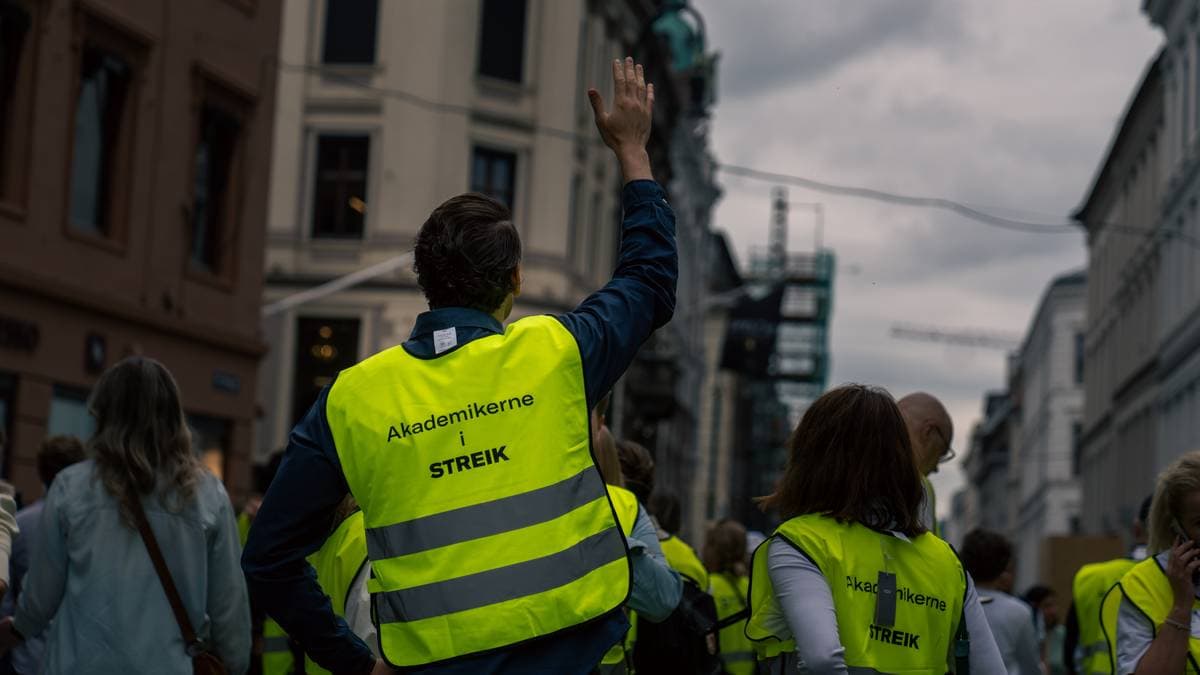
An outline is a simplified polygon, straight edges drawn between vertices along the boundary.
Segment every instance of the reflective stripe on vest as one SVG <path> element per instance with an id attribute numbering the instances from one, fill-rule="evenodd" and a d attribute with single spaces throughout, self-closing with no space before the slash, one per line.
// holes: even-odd
<path id="1" fill-rule="evenodd" d="M 372 603 L 384 658 L 395 667 L 425 665 L 500 648 L 559 632 L 609 613 L 625 602 L 630 586 L 630 565 L 624 540 L 590 450 L 588 412 L 579 350 L 572 335 L 553 317 L 530 317 L 510 324 L 504 334 L 481 337 L 433 359 L 418 359 L 396 346 L 340 373 L 328 394 L 326 415 L 349 487 L 362 510 L 372 573 Z"/>
<path id="2" fill-rule="evenodd" d="M 847 667 L 888 672 L 943 674 L 960 617 L 966 588 L 966 574 L 952 548 L 930 532 L 908 540 L 875 531 L 856 523 L 840 523 L 824 516 L 806 515 L 786 521 L 773 535 L 798 549 L 824 574 L 832 593 L 840 638 Z M 765 616 L 779 613 L 766 566 L 768 542 L 756 549 L 751 584 L 751 615 L 745 635 L 763 646 L 755 646 L 760 658 L 772 656 L 766 648 L 775 647 L 775 655 L 782 653 L 783 638 L 768 631 Z M 876 598 L 881 571 L 895 575 L 895 616 L 891 626 L 875 625 Z"/>
<path id="3" fill-rule="evenodd" d="M 751 642 L 745 635 L 746 622 L 742 620 L 720 629 L 718 636 L 720 655 L 725 671 L 731 675 L 751 675 L 754 671 L 754 651 Z M 719 622 L 747 608 L 747 600 L 749 579 L 720 573 L 709 574 L 710 583 Z"/>
<path id="4" fill-rule="evenodd" d="M 664 556 L 671 568 L 696 583 L 699 588 L 707 592 L 709 588 L 709 574 L 692 547 L 675 535 L 670 535 L 665 539 L 661 539 L 660 543 Z"/>
<path id="5" fill-rule="evenodd" d="M 263 622 L 263 642 L 262 669 L 264 675 L 288 675 L 294 672 L 297 664 L 297 660 L 291 649 L 289 638 L 280 625 L 268 618 Z"/>
<path id="6" fill-rule="evenodd" d="M 634 647 L 635 635 L 634 629 L 635 619 L 633 612 L 629 612 L 630 627 L 623 639 L 612 646 L 602 658 L 600 673 L 612 673 L 618 675 L 627 672 L 626 668 Z M 631 535 L 637 519 L 639 507 L 636 496 L 630 491 L 622 487 L 609 485 L 607 489 L 622 531 L 627 538 Z"/>
<path id="7" fill-rule="evenodd" d="M 308 561 L 316 571 L 317 581 L 323 591 L 329 596 L 332 608 L 336 615 L 344 618 L 350 590 L 355 580 L 367 564 L 367 548 L 362 511 L 356 511 L 342 521 L 317 552 L 308 557 Z M 328 675 L 330 671 L 323 669 L 306 656 L 305 671 L 307 675 Z"/>
<path id="8" fill-rule="evenodd" d="M 1106 607 L 1121 595 L 1132 603 L 1143 615 L 1149 619 L 1156 633 L 1167 617 L 1174 605 L 1174 595 L 1168 579 L 1155 555 L 1138 563 L 1124 575 L 1110 595 L 1113 598 L 1106 597 L 1104 603 Z M 1190 673 L 1200 673 L 1200 639 L 1195 638 L 1195 628 L 1189 635 L 1189 652 L 1186 671 Z M 1105 632 L 1112 636 L 1116 636 L 1116 625 L 1115 620 L 1110 624 L 1106 618 Z M 1192 617 L 1200 608 L 1200 600 L 1194 600 Z"/>
<path id="9" fill-rule="evenodd" d="M 1079 648 L 1078 668 L 1080 672 L 1091 675 L 1113 673 L 1115 648 L 1110 655 L 1110 648 L 1102 627 L 1102 623 L 1116 624 L 1116 614 L 1120 602 L 1112 603 L 1103 611 L 1112 613 L 1111 620 L 1102 619 L 1103 598 L 1137 562 L 1129 559 L 1117 559 L 1083 566 L 1074 577 L 1072 588 L 1073 604 L 1079 630 L 1078 644 Z"/>

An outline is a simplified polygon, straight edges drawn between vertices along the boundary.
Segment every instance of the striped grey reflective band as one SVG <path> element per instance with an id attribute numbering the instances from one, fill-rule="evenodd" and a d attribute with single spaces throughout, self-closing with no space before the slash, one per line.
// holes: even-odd
<path id="1" fill-rule="evenodd" d="M 721 659 L 725 662 L 731 663 L 755 661 L 755 654 L 751 651 L 742 651 L 740 652 L 721 652 Z"/>
<path id="2" fill-rule="evenodd" d="M 785 675 L 796 672 L 794 667 L 789 669 L 789 664 L 795 664 L 790 654 L 782 654 L 775 657 L 757 662 L 756 674 L 761 675 Z M 886 671 L 879 671 L 872 668 L 847 666 L 846 672 L 850 675 L 887 675 Z"/>
<path id="3" fill-rule="evenodd" d="M 1081 658 L 1086 659 L 1097 654 L 1109 654 L 1109 647 L 1107 642 L 1097 641 L 1085 646 L 1081 647 Z"/>
<path id="4" fill-rule="evenodd" d="M 592 465 L 575 475 L 554 484 L 523 493 L 395 524 L 366 530 L 369 558 L 374 561 L 409 555 L 527 527 L 555 519 L 606 494 L 601 477 Z"/>
<path id="5" fill-rule="evenodd" d="M 290 653 L 291 649 L 288 636 L 272 636 L 270 637 L 265 637 L 263 641 L 263 646 L 264 652 L 285 652 Z"/>
<path id="6" fill-rule="evenodd" d="M 560 552 L 526 561 L 461 577 L 401 590 L 383 592 L 373 596 L 379 624 L 415 621 L 477 608 L 513 599 L 535 595 L 570 583 L 601 567 L 626 556 L 619 529 L 614 526 L 592 535 Z"/>

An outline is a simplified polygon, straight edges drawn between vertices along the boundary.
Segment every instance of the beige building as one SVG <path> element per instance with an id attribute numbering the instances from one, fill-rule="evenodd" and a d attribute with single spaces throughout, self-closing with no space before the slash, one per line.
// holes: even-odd
<path id="1" fill-rule="evenodd" d="M 377 351 L 406 340 L 416 316 L 427 308 L 408 263 L 346 290 L 280 311 L 272 303 L 346 274 L 407 255 L 416 232 L 432 208 L 453 195 L 472 190 L 489 194 L 511 205 L 524 242 L 524 286 L 513 316 L 567 311 L 611 276 L 618 242 L 620 215 L 618 167 L 596 133 L 584 90 L 595 83 L 610 101 L 611 61 L 642 41 L 656 11 L 651 0 L 600 3 L 577 0 L 449 0 L 434 3 L 415 0 L 284 0 L 266 261 L 265 330 L 271 350 L 263 365 L 259 449 L 263 454 L 283 446 L 290 428 L 337 371 Z M 668 76 L 650 73 L 659 91 L 653 157 L 661 182 L 670 183 L 660 168 L 670 161 L 663 146 L 672 134 L 658 125 L 679 106 Z"/>
<path id="2" fill-rule="evenodd" d="M 84 403 L 100 372 L 130 354 L 143 354 L 163 361 L 178 381 L 197 450 L 237 497 L 249 487 L 258 359 L 265 350 L 259 332 L 263 239 L 275 89 L 264 65 L 275 60 L 280 0 L 5 0 L 0 3 L 0 273 L 0 428 L 11 441 L 3 457 L 3 473 L 28 500 L 42 494 L 34 456 L 46 434 L 90 435 L 94 425 Z"/>

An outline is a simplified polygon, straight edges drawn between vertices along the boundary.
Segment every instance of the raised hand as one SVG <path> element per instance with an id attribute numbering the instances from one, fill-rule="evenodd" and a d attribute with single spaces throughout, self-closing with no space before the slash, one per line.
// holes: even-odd
<path id="1" fill-rule="evenodd" d="M 594 113 L 595 123 L 606 145 L 612 149 L 620 162 L 625 181 L 652 178 L 646 146 L 650 136 L 654 98 L 654 84 L 646 84 L 643 66 L 635 63 L 631 56 L 623 60 L 613 60 L 614 98 L 612 109 L 606 111 L 603 98 L 595 88 L 588 88 L 588 97 Z"/>

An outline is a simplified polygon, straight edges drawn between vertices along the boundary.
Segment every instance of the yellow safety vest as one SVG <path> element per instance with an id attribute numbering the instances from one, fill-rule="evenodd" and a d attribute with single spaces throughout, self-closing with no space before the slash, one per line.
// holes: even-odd
<path id="1" fill-rule="evenodd" d="M 482 337 L 429 360 L 413 356 L 397 345 L 342 372 L 328 391 L 326 415 L 349 488 L 362 510 L 373 576 L 372 605 L 384 659 L 393 666 L 408 667 L 438 663 L 545 637 L 598 618 L 619 608 L 629 595 L 631 572 L 626 543 L 590 449 L 588 411 L 579 349 L 572 335 L 555 318 L 540 316 L 515 321 L 501 334 Z M 454 330 L 435 334 L 435 344 L 454 346 Z"/>
<path id="2" fill-rule="evenodd" d="M 1133 566 L 1109 592 L 1103 600 L 1103 628 L 1114 655 L 1117 632 L 1117 617 L 1121 597 L 1127 599 L 1151 621 L 1156 635 L 1174 605 L 1174 595 L 1167 576 L 1154 555 Z M 1189 635 L 1189 652 L 1186 673 L 1200 673 L 1200 641 L 1192 630 Z M 1193 616 L 1200 607 L 1200 600 L 1193 600 Z"/>
<path id="3" fill-rule="evenodd" d="M 692 547 L 675 535 L 670 535 L 664 539 L 660 539 L 660 545 L 664 555 L 670 567 L 697 584 L 700 589 L 707 592 L 709 588 L 709 574 Z"/>
<path id="4" fill-rule="evenodd" d="M 636 639 L 635 626 L 635 617 L 630 611 L 630 628 L 627 632 L 624 639 L 611 647 L 602 659 L 600 671 L 602 675 L 617 675 L 631 671 L 631 657 Z M 636 496 L 630 491 L 622 487 L 609 485 L 608 492 L 622 530 L 626 537 L 631 536 L 638 514 L 639 505 Z"/>
<path id="5" fill-rule="evenodd" d="M 349 593 L 354 581 L 367 564 L 367 546 L 362 511 L 356 511 L 341 522 L 317 552 L 308 557 L 308 561 L 315 570 L 318 583 L 330 599 L 332 608 L 336 615 L 344 618 Z M 306 675 L 330 675 L 330 671 L 321 668 L 310 658 L 305 659 Z"/>
<path id="6" fill-rule="evenodd" d="M 755 668 L 755 658 L 753 646 L 745 634 L 746 619 L 720 629 L 718 636 L 721 657 L 725 671 L 731 675 L 753 675 Z M 749 584 L 749 577 L 736 577 L 726 574 L 716 573 L 709 576 L 719 622 L 746 609 Z"/>
<path id="7" fill-rule="evenodd" d="M 1081 675 L 1096 675 L 1113 673 L 1115 658 L 1115 641 L 1110 650 L 1110 644 L 1104 633 L 1103 624 L 1108 623 L 1115 626 L 1119 602 L 1104 607 L 1104 611 L 1112 613 L 1111 620 L 1102 620 L 1102 604 L 1105 596 L 1137 562 L 1124 558 L 1084 565 L 1073 579 L 1073 603 L 1079 631 L 1078 646 Z"/>
<path id="8" fill-rule="evenodd" d="M 286 633 L 275 621 L 268 617 L 263 622 L 263 642 L 262 667 L 263 675 L 289 675 L 294 672 L 296 660 Z M 240 545 L 244 548 L 252 522 L 251 518 L 244 512 L 239 514 L 236 521 L 238 529 Z"/>
<path id="9" fill-rule="evenodd" d="M 937 506 L 936 493 L 931 483 L 924 474 L 921 478 L 923 485 L 923 490 L 925 495 L 929 501 L 928 508 L 931 514 L 930 531 L 937 537 L 941 537 L 940 525 L 937 515 Z"/>
<path id="10" fill-rule="evenodd" d="M 842 523 L 821 515 L 805 515 L 784 522 L 771 538 L 779 537 L 799 550 L 819 568 L 830 585 L 836 614 L 840 641 L 845 651 L 845 663 L 851 670 L 940 675 L 946 672 L 947 660 L 962 613 L 966 587 L 966 574 L 952 547 L 929 532 L 908 540 L 873 530 L 856 523 Z M 767 572 L 768 540 L 755 551 L 750 589 L 751 615 L 745 630 L 761 660 L 779 659 L 795 649 L 794 643 L 770 632 L 766 617 L 782 615 Z M 894 575 L 894 611 L 890 625 L 882 625 L 876 620 L 878 589 L 885 572 Z"/>

